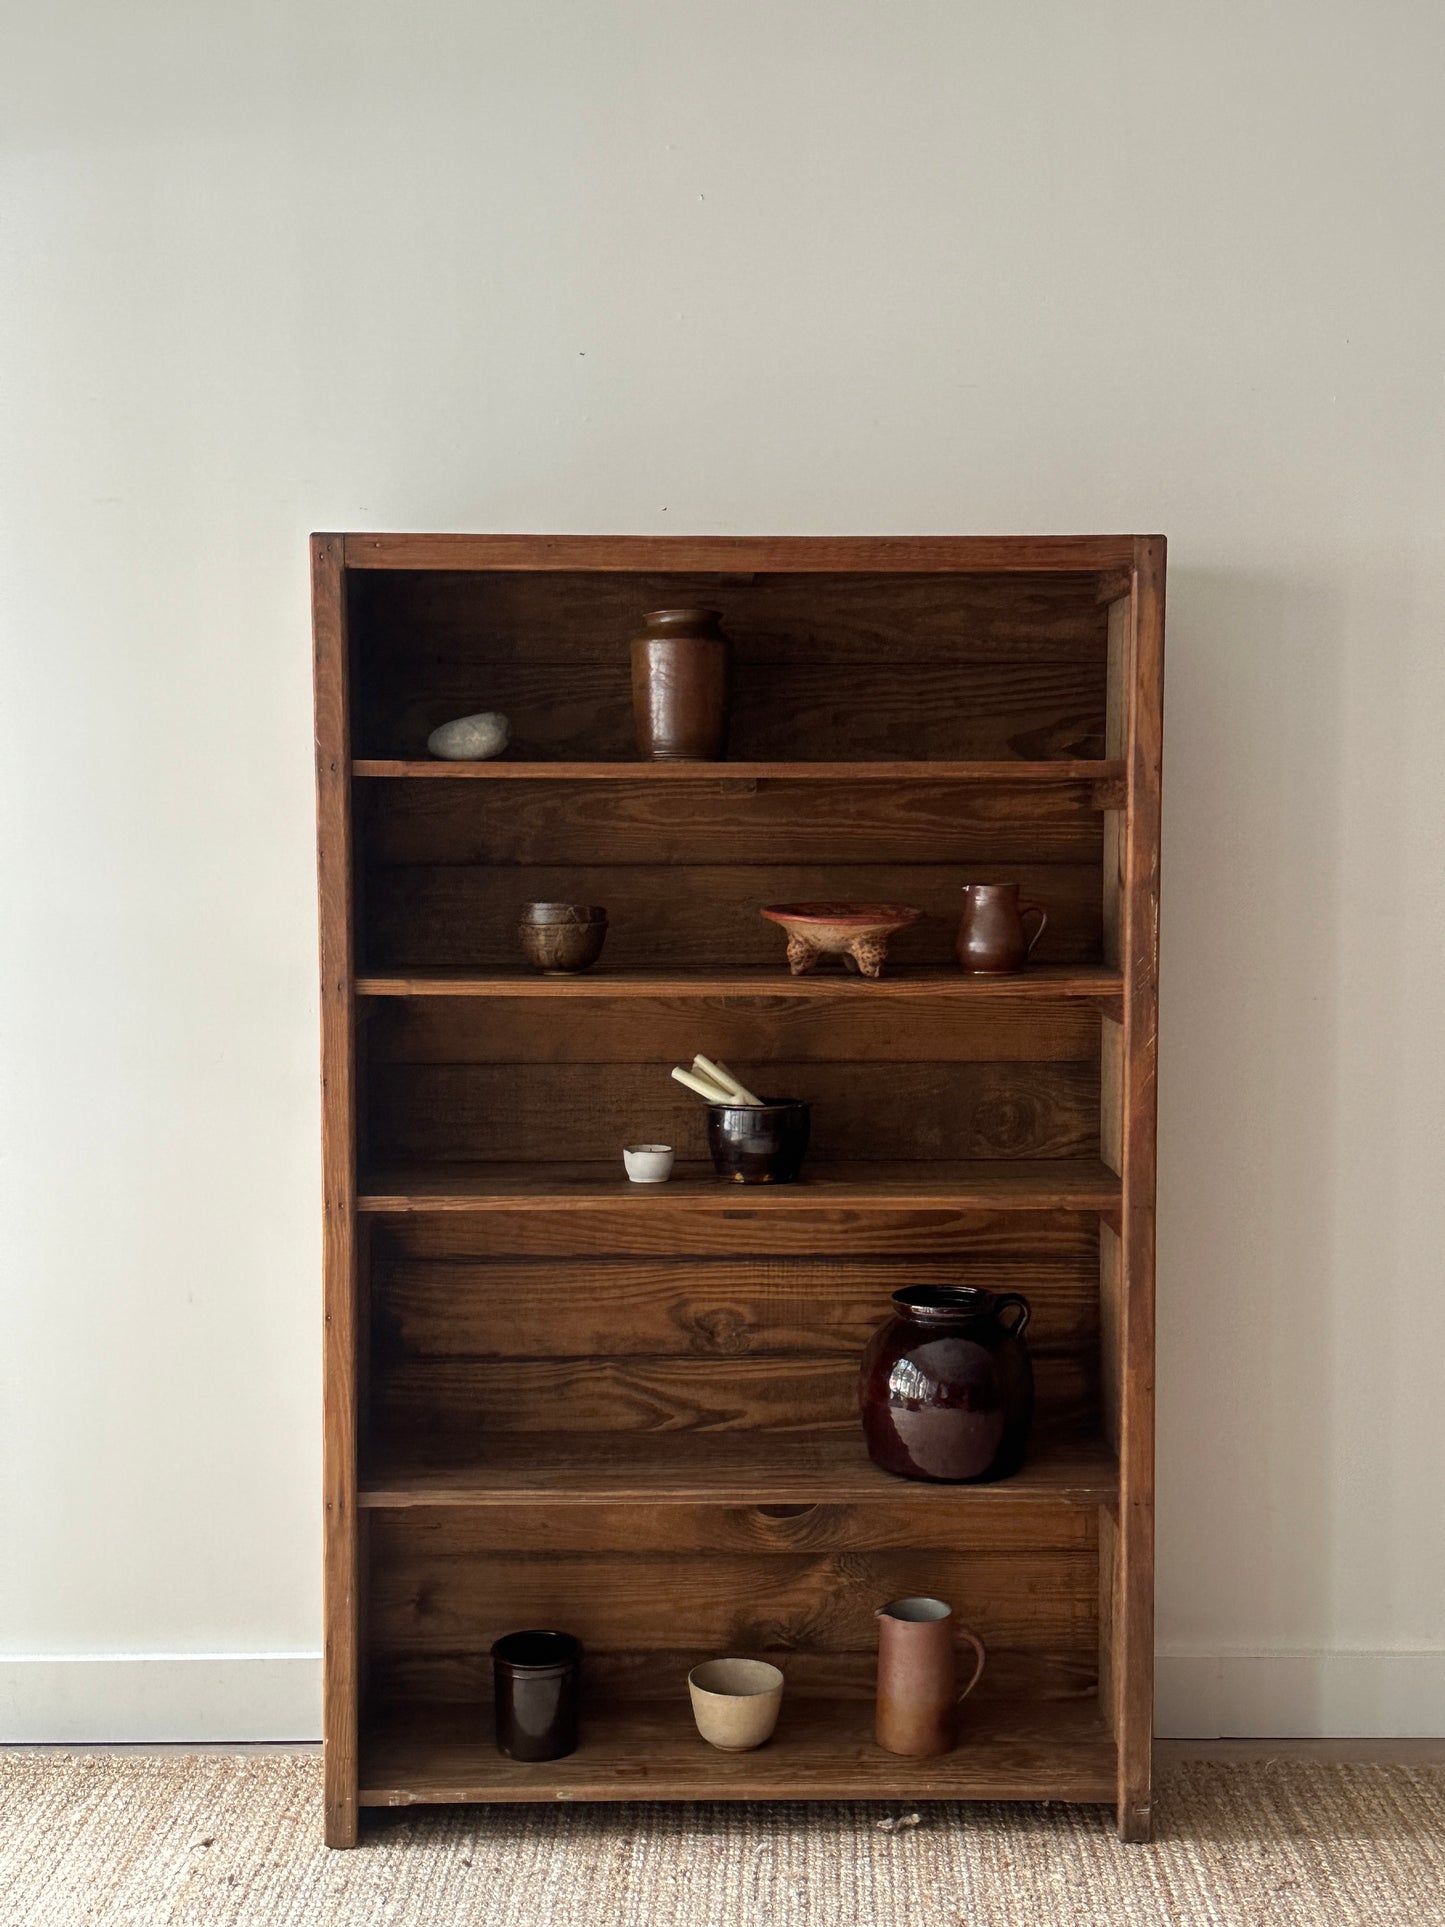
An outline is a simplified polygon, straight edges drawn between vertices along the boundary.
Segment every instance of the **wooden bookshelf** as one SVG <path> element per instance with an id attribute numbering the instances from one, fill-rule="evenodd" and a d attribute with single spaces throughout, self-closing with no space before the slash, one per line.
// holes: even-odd
<path id="1" fill-rule="evenodd" d="M 1125 1838 L 1147 1838 L 1151 1805 L 1154 1080 L 1163 547 L 1162 538 L 606 538 L 327 535 L 313 538 L 323 1037 L 325 1229 L 326 1839 L 351 1845 L 363 1806 L 566 1799 L 1054 1799 L 1112 1803 Z M 900 1283 L 964 1280 L 1028 1295 L 1040 1411 L 1025 1470 L 996 1486 L 963 1489 L 892 1480 L 867 1459 L 856 1414 L 857 1359 Z M 736 656 L 731 761 L 643 765 L 632 748 L 627 644 L 644 609 L 699 601 L 720 607 Z M 949 1598 L 990 1652 L 957 1752 L 929 1762 L 895 1760 L 872 1742 L 874 1609 L 919 1590 Z M 814 1142 L 801 1184 L 746 1192 L 717 1183 L 706 1161 L 701 1106 L 668 1081 L 669 1064 L 700 1049 L 814 1106 Z M 492 1745 L 488 1649 L 499 1633 L 532 1623 L 567 1627 L 587 1648 L 582 1745 L 567 1760 L 520 1766 Z M 905 900 L 926 916 L 896 937 L 883 980 L 790 975 L 762 903 L 807 897 Z M 778 1735 L 756 1754 L 716 1754 L 692 1730 L 684 1680 L 690 1665 L 724 1650 L 770 1655 L 789 1677 Z M 966 979 L 951 960 L 961 882 L 1018 879 L 1050 912 L 1037 966 L 1014 980 Z M 606 903 L 611 926 L 601 963 L 584 977 L 534 977 L 515 951 L 516 909 L 533 897 Z M 502 761 L 464 766 L 425 759 L 429 729 L 479 707 L 508 713 L 514 742 Z M 656 1190 L 626 1184 L 619 1146 L 640 1137 L 678 1145 L 678 1174 Z"/>

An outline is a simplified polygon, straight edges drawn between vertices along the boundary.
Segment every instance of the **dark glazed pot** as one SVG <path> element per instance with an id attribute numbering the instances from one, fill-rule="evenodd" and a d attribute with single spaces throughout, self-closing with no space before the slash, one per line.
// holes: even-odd
<path id="1" fill-rule="evenodd" d="M 656 610 L 643 616 L 647 632 L 632 642 L 632 694 L 639 755 L 646 760 L 718 760 L 725 752 L 728 724 L 730 650 L 716 611 L 705 607 Z"/>
<path id="2" fill-rule="evenodd" d="M 862 1361 L 859 1399 L 869 1456 L 886 1471 L 902 1477 L 943 1482 L 985 1482 L 1008 1477 L 1022 1466 L 1033 1410 L 1033 1370 L 1022 1335 L 1031 1311 L 1025 1298 L 963 1286 L 916 1286 L 893 1293 L 894 1315 L 873 1335 Z"/>
<path id="3" fill-rule="evenodd" d="M 710 1152 L 718 1176 L 737 1184 L 778 1184 L 796 1181 L 808 1146 L 810 1131 L 810 1105 L 799 1100 L 767 1098 L 761 1106 L 708 1104 L 707 1134 Z"/>
<path id="4" fill-rule="evenodd" d="M 578 1741 L 578 1713 L 581 1642 L 569 1634 L 553 1631 L 529 1630 L 507 1634 L 492 1645 L 497 1746 L 500 1752 L 514 1760 L 534 1762 L 560 1758 L 575 1751 Z"/>
<path id="5" fill-rule="evenodd" d="M 524 956 L 533 967 L 546 974 L 574 974 L 588 969 L 601 954 L 608 927 L 605 907 L 551 903 L 531 903 L 523 906 L 518 925 L 518 937 Z"/>

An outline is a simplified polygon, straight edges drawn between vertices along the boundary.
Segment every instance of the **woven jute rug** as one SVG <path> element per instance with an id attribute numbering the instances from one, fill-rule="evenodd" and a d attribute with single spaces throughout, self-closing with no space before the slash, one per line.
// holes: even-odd
<path id="1" fill-rule="evenodd" d="M 1189 1924 L 1211 1927 L 1322 1927 L 1320 1923 L 1427 1924 L 1445 1920 L 1445 1768 L 1298 1762 L 1188 1762 L 1163 1768 L 1154 1844 L 1120 1846 L 1103 1809 L 973 1806 L 549 1806 L 397 1812 L 373 1821 L 356 1851 L 328 1853 L 319 1842 L 320 1763 L 312 1756 L 68 1756 L 0 1755 L 0 1922 L 11 1927 L 425 1927 L 987 1927 Z"/>

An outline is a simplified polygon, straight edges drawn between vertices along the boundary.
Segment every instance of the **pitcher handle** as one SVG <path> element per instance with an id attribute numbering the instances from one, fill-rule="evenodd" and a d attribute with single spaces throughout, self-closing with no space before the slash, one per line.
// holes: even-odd
<path id="1" fill-rule="evenodd" d="M 1021 924 L 1024 918 L 1035 916 L 1039 919 L 1038 926 L 1033 935 L 1027 942 L 1026 955 L 1031 956 L 1047 925 L 1047 911 L 1039 904 L 1025 904 L 1020 906 L 1019 914 Z"/>
<path id="2" fill-rule="evenodd" d="M 972 1675 L 958 1696 L 958 1703 L 962 1702 L 972 1691 L 977 1684 L 983 1672 L 985 1663 L 985 1649 L 977 1636 L 966 1629 L 959 1628 L 958 1637 L 972 1647 L 977 1660 Z"/>
<path id="3" fill-rule="evenodd" d="M 1010 1336 L 1017 1337 L 1023 1333 L 1031 1315 L 1031 1307 L 1026 1298 L 1016 1292 L 999 1295 L 996 1301 L 995 1310 L 997 1314 L 1010 1307 L 1017 1307 L 1019 1315 L 1013 1323 L 1005 1327 Z"/>

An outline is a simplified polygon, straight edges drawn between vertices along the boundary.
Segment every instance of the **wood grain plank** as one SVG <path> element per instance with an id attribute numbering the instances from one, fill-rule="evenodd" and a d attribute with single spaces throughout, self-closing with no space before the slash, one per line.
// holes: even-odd
<path id="1" fill-rule="evenodd" d="M 902 1519 L 941 1505 L 954 1518 L 959 1504 L 973 1508 L 981 1544 L 994 1528 L 985 1523 L 999 1511 L 1077 1505 L 1093 1508 L 1117 1495 L 1117 1461 L 1097 1434 L 1034 1434 L 1023 1470 L 1006 1481 L 966 1488 L 896 1479 L 871 1463 L 857 1427 L 778 1439 L 743 1433 L 674 1433 L 660 1439 L 634 1433 L 558 1437 L 545 1456 L 530 1436 L 474 1432 L 466 1442 L 442 1435 L 420 1435 L 376 1444 L 368 1459 L 361 1501 L 368 1509 L 467 1510 L 521 1505 L 576 1507 L 595 1503 L 641 1503 L 657 1510 L 657 1545 L 667 1543 L 663 1512 L 677 1504 L 752 1506 L 881 1505 Z M 1061 1544 L 1050 1526 L 1032 1531 L 1025 1544 Z M 931 1543 L 931 1529 L 917 1520 L 903 1542 Z M 491 1549 L 484 1525 L 474 1549 Z"/>
<path id="2" fill-rule="evenodd" d="M 996 1645 L 989 1650 L 985 1672 L 969 1702 L 974 1713 L 987 1702 L 1030 1701 L 1027 1713 L 1021 1706 L 1010 1717 L 1029 1721 L 1039 1738 L 1057 1737 L 1061 1719 L 1065 1728 L 1081 1713 L 1106 1734 L 1096 1666 L 1087 1655 L 1017 1651 Z M 375 1697 L 384 1706 L 469 1703 L 485 1724 L 494 1692 L 490 1655 L 461 1649 L 453 1652 L 389 1652 L 375 1655 L 370 1669 Z M 589 1701 L 674 1702 L 690 1669 L 715 1654 L 697 1649 L 672 1648 L 649 1653 L 595 1653 L 585 1656 L 585 1690 Z M 775 1649 L 755 1656 L 769 1659 L 786 1671 L 789 1695 L 866 1704 L 870 1711 L 876 1694 L 876 1654 L 822 1653 Z M 1052 1514 L 1067 1523 L 1083 1520 L 1082 1510 Z M 560 1516 L 554 1509 L 540 1515 L 554 1523 Z"/>
<path id="3" fill-rule="evenodd" d="M 763 1262 L 767 1265 L 882 1263 L 910 1266 L 997 1267 L 1038 1264 L 1076 1267 L 1080 1276 L 1098 1266 L 1098 1217 L 1094 1211 L 1053 1210 L 1041 1215 L 973 1209 L 841 1211 L 776 1215 L 747 1206 L 681 1216 L 665 1211 L 679 1233 L 675 1245 L 660 1247 L 649 1231 L 656 1213 L 595 1207 L 567 1213 L 510 1210 L 504 1204 L 483 1213 L 411 1213 L 367 1219 L 371 1236 L 383 1236 L 387 1261 L 429 1263 L 526 1260 L 611 1261 L 692 1264 L 725 1261 Z"/>
<path id="4" fill-rule="evenodd" d="M 846 1214 L 828 1230 L 847 1252 L 880 1248 L 853 1243 L 862 1214 L 877 1211 L 898 1219 L 918 1211 L 947 1214 L 932 1230 L 941 1238 L 951 1238 L 958 1213 L 1119 1211 L 1119 1179 L 1097 1160 L 1084 1159 L 1029 1160 L 997 1159 L 896 1165 L 818 1165 L 796 1183 L 775 1187 L 738 1187 L 719 1182 L 713 1173 L 679 1168 L 666 1186 L 631 1186 L 616 1166 L 535 1164 L 424 1164 L 371 1172 L 356 1205 L 361 1212 L 463 1212 L 624 1214 L 631 1245 L 608 1244 L 606 1230 L 589 1231 L 587 1250 L 684 1251 L 730 1248 L 693 1243 L 701 1215 L 712 1212 L 736 1225 L 755 1222 L 769 1238 L 784 1237 L 790 1218 Z M 819 1249 L 818 1244 L 763 1246 L 741 1242 L 737 1249 Z M 816 1238 L 825 1232 L 820 1223 L 808 1234 Z"/>
<path id="5" fill-rule="evenodd" d="M 1108 607 L 1107 647 L 1108 653 L 1105 748 L 1110 761 L 1127 757 L 1130 700 L 1132 608 L 1131 593 L 1126 593 Z M 1127 761 L 1125 765 L 1126 784 L 1118 807 L 1105 813 L 1103 852 L 1103 932 L 1102 955 L 1108 964 L 1117 968 L 1121 963 L 1123 910 L 1125 892 L 1124 867 L 1127 791 Z"/>
<path id="6" fill-rule="evenodd" d="M 786 1697 L 777 1733 L 770 1745 L 747 1754 L 722 1754 L 700 1742 L 684 1702 L 598 1702 L 590 1707 L 579 1750 L 568 1758 L 539 1765 L 518 1765 L 497 1753 L 489 1723 L 475 1707 L 402 1708 L 369 1724 L 365 1738 L 362 1801 L 366 1806 L 556 1800 L 807 1800 L 834 1799 L 1103 1801 L 1109 1799 L 1116 1773 L 1115 1749 L 1086 1704 L 1072 1717 L 1057 1703 L 980 1701 L 964 1716 L 962 1744 L 952 1753 L 930 1760 L 904 1760 L 881 1750 L 872 1739 L 872 1707 L 856 1702 Z"/>
<path id="7" fill-rule="evenodd" d="M 342 578 L 342 537 L 316 536 L 312 545 L 321 1017 L 324 1348 L 323 1477 L 325 1520 L 324 1569 L 324 1793 L 326 1841 L 333 1846 L 353 1845 L 357 1834 L 358 1732 L 360 1674 L 358 1539 L 356 1501 L 357 1341 L 354 1125 L 356 1102 L 352 978 L 352 906 L 347 645 Z"/>
<path id="8" fill-rule="evenodd" d="M 635 782 L 679 784 L 776 782 L 794 785 L 823 781 L 853 786 L 903 783 L 1006 784 L 1016 789 L 1067 790 L 1074 782 L 1091 784 L 1096 811 L 1122 807 L 1114 788 L 1123 782 L 1125 767 L 1121 760 L 1054 758 L 1039 760 L 1012 758 L 998 760 L 937 758 L 911 761 L 889 758 L 841 762 L 801 756 L 774 761 L 732 759 L 706 764 L 681 761 L 644 764 L 633 759 L 534 762 L 516 758 L 474 763 L 395 757 L 355 757 L 352 774 L 363 779 L 505 782 Z"/>
<path id="9" fill-rule="evenodd" d="M 804 536 L 586 536 L 432 533 L 349 533 L 343 537 L 345 565 L 350 569 L 551 570 L 681 573 L 691 572 L 824 574 L 838 572 L 1034 575 L 1056 572 L 1091 573 L 1133 569 L 1135 537 L 1125 535 L 860 537 Z"/>
<path id="10" fill-rule="evenodd" d="M 366 840 L 367 861 L 378 865 L 463 863 L 530 865 L 568 859 L 606 865 L 789 862 L 1045 863 L 1067 861 L 1099 864 L 1105 828 L 1093 781 L 1038 783 L 780 781 L 730 776 L 721 765 L 718 774 L 692 781 L 565 781 L 552 777 L 484 783 L 395 782 L 365 785 L 371 803 Z"/>
<path id="11" fill-rule="evenodd" d="M 371 1407 L 372 1434 L 387 1439 L 434 1431 L 457 1439 L 488 1430 L 537 1435 L 551 1447 L 560 1435 L 608 1435 L 631 1431 L 651 1434 L 744 1432 L 783 1435 L 833 1429 L 852 1436 L 858 1426 L 858 1358 L 849 1356 L 765 1352 L 730 1358 L 724 1372 L 715 1360 L 678 1355 L 595 1358 L 541 1357 L 396 1359 L 377 1371 Z M 1076 1427 L 1098 1422 L 1098 1363 L 1077 1350 L 1037 1355 L 1033 1362 L 1039 1423 Z"/>
<path id="12" fill-rule="evenodd" d="M 432 979 L 418 999 L 395 999 L 368 1014 L 376 1061 L 397 1064 L 459 1063 L 596 1064 L 690 1062 L 702 1036 L 712 1057 L 752 1064 L 822 1062 L 1095 1062 L 1100 1058 L 1100 1010 L 1118 1009 L 1118 998 L 1101 989 L 1109 976 L 1080 967 L 1058 966 L 1065 985 L 1078 985 L 1080 995 L 1054 994 L 1047 985 L 1014 997 L 986 994 L 982 980 L 938 972 L 930 980 L 900 979 L 912 994 L 894 995 L 886 980 L 737 975 L 749 990 L 739 999 L 716 977 L 713 996 L 665 995 L 656 986 L 684 981 L 651 973 L 641 992 L 631 986 L 612 998 L 606 988 L 618 978 L 591 972 L 578 978 L 479 978 L 501 986 L 496 996 L 468 987 L 459 1006 L 432 995 Z M 791 984 L 834 986 L 794 995 Z M 939 982 L 965 987 L 953 997 Z M 756 995 L 760 980 L 770 994 Z"/>
<path id="13" fill-rule="evenodd" d="M 1087 1554 L 1097 1543 L 1099 1493 L 1113 1495 L 1115 1466 L 1096 1440 L 1045 1439 L 1024 1475 L 992 1486 L 963 1487 L 891 1480 L 830 1439 L 817 1441 L 816 1458 L 836 1460 L 841 1482 L 855 1486 L 850 1497 L 802 1502 L 759 1498 L 741 1503 L 710 1470 L 710 1455 L 697 1440 L 668 1441 L 665 1454 L 689 1482 L 693 1473 L 714 1479 L 707 1501 L 673 1495 L 654 1471 L 652 1501 L 628 1501 L 605 1494 L 562 1494 L 555 1483 L 540 1500 L 476 1484 L 484 1498 L 449 1505 L 433 1498 L 416 1504 L 403 1543 L 438 1548 L 453 1556 L 485 1557 L 501 1553 L 620 1553 L 640 1548 L 676 1556 L 720 1553 L 836 1555 L 952 1546 L 996 1553 L 1061 1549 Z M 778 1448 L 732 1439 L 720 1441 L 723 1461 L 735 1460 L 734 1494 L 744 1467 L 749 1465 L 754 1494 L 767 1493 L 766 1457 L 779 1458 Z M 640 1441 L 607 1442 L 619 1473 L 626 1458 L 634 1478 L 646 1472 L 649 1458 Z M 393 1498 L 419 1499 L 428 1475 L 417 1473 L 417 1492 L 367 1482 L 367 1501 L 374 1509 Z M 523 1466 L 523 1441 L 510 1447 L 517 1466 Z M 780 1455 L 790 1461 L 795 1449 L 790 1442 Z M 581 1457 L 573 1440 L 569 1458 Z"/>
<path id="14" fill-rule="evenodd" d="M 371 1143 L 379 1161 L 619 1161 L 623 1142 L 652 1141 L 672 1144 L 683 1161 L 706 1159 L 707 1106 L 671 1079 L 666 1058 L 647 1064 L 491 1064 L 375 1063 L 367 1100 Z M 1066 1160 L 1098 1154 L 1099 1086 L 1097 1063 L 967 1062 L 755 1063 L 740 1055 L 727 1060 L 762 1095 L 801 1099 L 813 1106 L 809 1168 L 886 1153 L 899 1160 L 1016 1159 Z"/>
<path id="15" fill-rule="evenodd" d="M 1103 664 L 1095 660 L 922 662 L 892 659 L 844 663 L 827 659 L 733 664 L 727 747 L 738 760 L 766 760 L 794 755 L 804 726 L 811 755 L 821 760 L 946 758 L 1095 759 L 1104 755 L 1105 681 Z M 442 722 L 485 706 L 508 715 L 513 754 L 525 760 L 625 758 L 636 754 L 628 650 L 573 661 L 540 659 L 492 660 L 481 652 L 461 660 L 427 658 L 424 678 L 408 660 L 385 654 L 372 672 L 361 706 L 356 753 L 366 758 L 424 758 L 428 736 Z"/>
<path id="16" fill-rule="evenodd" d="M 697 1011 L 676 1008 L 695 999 L 727 1007 L 745 999 L 749 1009 L 718 1011 L 727 1022 L 780 1027 L 793 1023 L 803 1032 L 840 1029 L 848 1044 L 827 1054 L 848 1060 L 869 1054 L 856 1039 L 877 1036 L 891 1025 L 899 1056 L 916 1047 L 921 1054 L 981 1057 L 994 1055 L 1066 1057 L 1069 1049 L 1027 1050 L 1036 1026 L 1045 1026 L 1051 1040 L 1083 1032 L 1095 1048 L 1098 1040 L 1075 1013 L 1050 1007 L 1079 1002 L 1118 1018 L 1123 976 L 1101 965 L 1035 965 L 1014 979 L 991 981 L 945 966 L 894 966 L 878 981 L 832 972 L 789 978 L 776 966 L 724 971 L 621 970 L 603 962 L 577 976 L 547 977 L 522 968 L 359 977 L 354 987 L 358 996 L 382 998 L 454 998 L 547 1002 L 546 1024 L 570 1022 L 569 1004 L 598 1002 L 606 1024 L 626 1022 L 622 1000 L 647 1001 L 650 1019 L 697 1018 Z M 951 1050 L 940 1019 L 946 1009 L 949 1031 L 962 1026 L 969 1034 L 969 1051 Z M 1011 1049 L 990 1051 L 986 1039 L 998 1025 L 1011 1029 Z M 414 1060 L 459 1061 L 419 1047 L 406 1051 Z M 468 1050 L 468 1061 L 509 1061 L 479 1047 Z M 447 1019 L 453 1029 L 466 1025 L 468 1016 L 460 1011 Z M 512 1061 L 530 1060 L 540 1054 L 531 1044 Z M 421 1026 L 425 1018 L 415 1013 L 399 1021 Z M 508 1025 L 524 1021 L 516 1012 L 507 1012 Z M 918 1012 L 919 1005 L 936 1007 L 936 1014 Z M 793 1046 L 786 1054 L 795 1057 L 807 1054 Z M 919 1033 L 928 1030 L 926 1050 Z"/>
<path id="17" fill-rule="evenodd" d="M 1099 1329 L 1098 1266 L 1092 1253 L 996 1260 L 963 1257 L 888 1259 L 826 1257 L 688 1261 L 579 1258 L 561 1269 L 551 1259 L 425 1258 L 396 1253 L 385 1239 L 376 1253 L 373 1290 L 374 1354 L 383 1365 L 402 1359 L 454 1358 L 686 1356 L 719 1363 L 756 1354 L 823 1354 L 855 1360 L 889 1308 L 889 1293 L 907 1286 L 966 1283 L 986 1289 L 1023 1292 L 1033 1305 L 1027 1343 L 1036 1355 L 1063 1350 L 1096 1355 Z"/>
<path id="18" fill-rule="evenodd" d="M 783 1650 L 877 1652 L 877 1608 L 892 1599 L 921 1594 L 942 1597 L 987 1644 L 1093 1658 L 1097 1647 L 1097 1566 L 1092 1552 L 1059 1547 L 997 1553 L 946 1546 L 891 1548 L 836 1555 L 825 1552 L 715 1553 L 706 1558 L 645 1551 L 569 1554 L 455 1553 L 417 1527 L 419 1512 L 396 1509 L 373 1512 L 370 1593 L 375 1651 L 452 1651 L 462 1645 L 481 1652 L 510 1629 L 558 1625 L 581 1639 L 587 1651 L 652 1651 L 677 1646 L 722 1654 Z"/>
<path id="19" fill-rule="evenodd" d="M 353 620 L 372 654 L 417 662 L 439 658 L 506 664 L 529 659 L 569 663 L 625 655 L 646 610 L 667 606 L 717 606 L 738 662 L 833 661 L 1099 660 L 1105 655 L 1105 617 L 1097 591 L 1098 578 L 1087 574 L 984 577 L 950 574 L 679 574 L 675 573 L 390 571 L 359 575 L 353 591 Z"/>
<path id="20" fill-rule="evenodd" d="M 1154 1574 L 1154 1330 L 1158 968 L 1165 546 L 1162 536 L 1137 539 L 1129 641 L 1128 778 L 1129 800 L 1123 857 L 1121 948 L 1124 977 L 1125 1085 L 1122 1093 L 1121 1346 L 1125 1364 L 1120 1416 L 1121 1491 L 1119 1500 L 1114 1663 L 1120 1711 L 1118 1734 L 1118 1824 L 1121 1838 L 1146 1839 L 1151 1827 Z"/>

